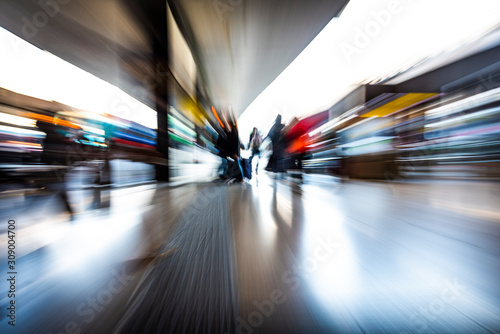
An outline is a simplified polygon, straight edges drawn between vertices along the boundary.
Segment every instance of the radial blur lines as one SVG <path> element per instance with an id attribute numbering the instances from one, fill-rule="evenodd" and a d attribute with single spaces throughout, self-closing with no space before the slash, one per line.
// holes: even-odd
<path id="1" fill-rule="evenodd" d="M 236 296 L 232 266 L 231 233 L 228 223 L 226 202 L 227 194 L 226 189 L 219 187 L 203 188 L 180 217 L 178 228 L 155 261 L 146 273 L 131 300 L 128 311 L 117 330 L 118 333 L 213 333 L 234 332 L 234 315 L 237 309 L 235 304 Z"/>

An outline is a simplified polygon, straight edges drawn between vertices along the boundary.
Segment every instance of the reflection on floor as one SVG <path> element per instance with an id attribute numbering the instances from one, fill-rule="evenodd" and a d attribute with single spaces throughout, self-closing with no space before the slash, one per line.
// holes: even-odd
<path id="1" fill-rule="evenodd" d="M 499 332 L 500 328 L 500 214 L 498 210 L 500 187 L 497 183 L 434 181 L 399 183 L 344 181 L 324 176 L 305 176 L 302 181 L 263 173 L 247 184 L 201 183 L 175 187 L 163 184 L 153 184 L 117 189 L 74 190 L 69 192 L 70 202 L 77 212 L 71 221 L 58 197 L 46 192 L 5 195 L 0 198 L 1 218 L 0 236 L 2 273 L 7 273 L 7 220 L 16 220 L 16 328 L 8 325 L 8 286 L 2 282 L 0 329 L 2 333 L 113 333 L 413 333 Z"/>

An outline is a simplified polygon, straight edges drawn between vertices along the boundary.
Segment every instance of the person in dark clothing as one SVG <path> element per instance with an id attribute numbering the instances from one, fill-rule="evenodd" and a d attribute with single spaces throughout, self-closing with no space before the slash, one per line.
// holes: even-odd
<path id="1" fill-rule="evenodd" d="M 226 153 L 227 157 L 231 159 L 234 167 L 233 171 L 231 176 L 236 180 L 240 181 L 244 179 L 244 174 L 240 159 L 240 149 L 242 145 L 239 139 L 238 129 L 235 121 L 232 119 L 229 125 L 230 129 L 227 133 L 227 142 Z M 235 172 L 236 166 L 239 172 Z"/>
<path id="2" fill-rule="evenodd" d="M 254 126 L 252 133 L 250 134 L 248 147 L 251 151 L 251 155 L 249 159 L 251 166 L 253 158 L 257 155 L 259 159 L 257 162 L 255 170 L 257 174 L 258 172 L 258 166 L 260 161 L 260 157 L 261 153 L 260 148 L 262 142 L 262 138 L 257 128 L 255 127 Z"/>
<path id="3" fill-rule="evenodd" d="M 219 134 L 216 145 L 219 152 L 218 154 L 221 159 L 221 164 L 219 167 L 218 174 L 221 179 L 229 179 L 228 182 L 233 182 L 236 180 L 243 180 L 244 173 L 243 172 L 240 161 L 240 152 L 241 144 L 239 138 L 237 127 L 234 120 L 229 119 L 229 121 Z"/>
<path id="4" fill-rule="evenodd" d="M 76 153 L 77 151 L 75 142 L 73 143 L 63 135 L 64 131 L 62 128 L 53 124 L 40 121 L 37 121 L 37 127 L 47 134 L 43 143 L 43 151 L 41 157 L 41 162 L 48 165 L 57 166 L 69 166 L 74 162 Z M 43 185 L 46 190 L 53 192 L 61 199 L 67 212 L 71 215 L 73 215 L 73 211 L 69 202 L 66 188 L 65 177 L 67 168 L 58 168 L 53 171 L 50 176 L 42 180 Z"/>
<path id="5" fill-rule="evenodd" d="M 228 131 L 227 136 L 227 149 L 226 154 L 227 156 L 232 158 L 233 159 L 237 159 L 240 155 L 240 144 L 239 139 L 238 132 L 234 124 L 233 124 L 230 131 Z"/>
<path id="6" fill-rule="evenodd" d="M 281 123 L 281 119 L 282 119 L 280 114 L 278 114 L 272 127 L 269 132 L 268 137 L 271 139 L 273 146 L 278 145 L 281 138 L 281 131 L 284 127 L 284 124 Z"/>
<path id="7" fill-rule="evenodd" d="M 278 172 L 282 169 L 278 167 L 282 162 L 284 155 L 284 149 L 281 143 L 282 139 L 282 131 L 285 125 L 281 123 L 281 116 L 282 115 L 278 114 L 272 127 L 266 137 L 270 139 L 272 143 L 272 148 L 273 152 L 269 160 L 268 167 L 267 165 L 266 170 L 270 170 L 274 172 Z"/>
<path id="8" fill-rule="evenodd" d="M 219 177 L 223 179 L 227 177 L 228 171 L 227 156 L 226 151 L 227 153 L 227 133 L 224 128 L 219 134 L 218 139 L 217 137 L 216 147 L 219 151 L 218 154 L 221 159 L 221 165 L 219 166 L 218 173 Z"/>

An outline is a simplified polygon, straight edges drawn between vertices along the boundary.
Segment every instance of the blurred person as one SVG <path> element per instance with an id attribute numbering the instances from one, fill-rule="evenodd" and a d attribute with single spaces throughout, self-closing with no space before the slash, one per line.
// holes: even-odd
<path id="1" fill-rule="evenodd" d="M 276 172 L 283 171 L 278 167 L 282 162 L 284 155 L 284 151 L 282 143 L 282 131 L 285 125 L 281 123 L 281 116 L 282 115 L 278 114 L 273 125 L 270 130 L 266 138 L 270 139 L 272 143 L 272 153 L 267 166 L 265 170 Z"/>
<path id="2" fill-rule="evenodd" d="M 252 166 L 252 163 L 254 156 L 258 155 L 258 162 L 257 160 L 255 171 L 257 175 L 258 173 L 258 168 L 260 160 L 261 152 L 260 148 L 262 143 L 262 137 L 256 127 L 254 127 L 251 134 L 250 134 L 248 147 L 251 151 L 251 155 L 249 159 L 250 166 Z"/>
<path id="3" fill-rule="evenodd" d="M 230 178 L 228 184 L 236 181 L 244 182 L 244 176 L 245 176 L 241 162 L 240 149 L 242 145 L 239 139 L 239 136 L 236 121 L 231 118 L 229 122 L 229 129 L 227 133 L 227 140 L 226 155 L 229 159 L 228 166 L 228 171 Z"/>
<path id="4" fill-rule="evenodd" d="M 227 147 L 227 133 L 224 127 L 221 132 L 218 135 L 217 141 L 215 146 L 218 150 L 218 154 L 221 159 L 221 163 L 219 167 L 218 172 L 219 177 L 223 179 L 227 177 L 227 153 L 226 155 Z"/>
<path id="5" fill-rule="evenodd" d="M 63 128 L 54 124 L 40 121 L 37 121 L 36 126 L 42 131 L 46 133 L 46 136 L 43 142 L 43 149 L 40 161 L 45 164 L 53 166 L 60 166 L 65 168 L 58 168 L 53 170 L 48 177 L 43 178 L 41 181 L 43 188 L 49 191 L 55 192 L 58 197 L 62 200 L 64 207 L 71 217 L 73 217 L 73 211 L 69 202 L 66 187 L 65 176 L 69 168 L 75 160 L 76 146 L 77 144 L 65 137 Z"/>

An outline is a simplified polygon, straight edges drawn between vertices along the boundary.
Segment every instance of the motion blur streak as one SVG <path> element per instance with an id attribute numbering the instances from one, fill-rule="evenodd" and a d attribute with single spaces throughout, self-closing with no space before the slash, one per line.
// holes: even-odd
<path id="1" fill-rule="evenodd" d="M 340 182 L 332 177 L 309 175 L 299 184 L 291 178 L 277 179 L 263 174 L 246 187 L 211 184 L 170 187 L 151 185 L 111 190 L 100 190 L 101 206 L 83 214 L 71 225 L 65 224 L 60 205 L 54 198 L 32 194 L 22 198 L 10 196 L 2 199 L 2 212 L 18 221 L 18 241 L 24 246 L 18 255 L 18 266 L 24 277 L 18 313 L 31 316 L 31 321 L 17 320 L 22 333 L 62 331 L 68 323 L 86 333 L 179 332 L 240 332 L 273 333 L 284 330 L 290 333 L 373 332 L 449 332 L 498 331 L 500 294 L 496 288 L 500 256 L 497 240 L 500 236 L 500 217 L 494 212 L 499 199 L 498 186 L 491 182 L 476 183 L 435 181 L 407 183 Z M 93 191 L 74 190 L 70 197 L 81 206 L 96 205 Z M 31 210 L 20 210 L 28 204 Z"/>
<path id="2" fill-rule="evenodd" d="M 496 0 L 307 0 L 148 0 L 18 0 L 0 2 L 0 61 L 0 333 L 42 334 L 229 333 L 251 334 L 412 333 L 500 333 L 500 2 Z"/>

